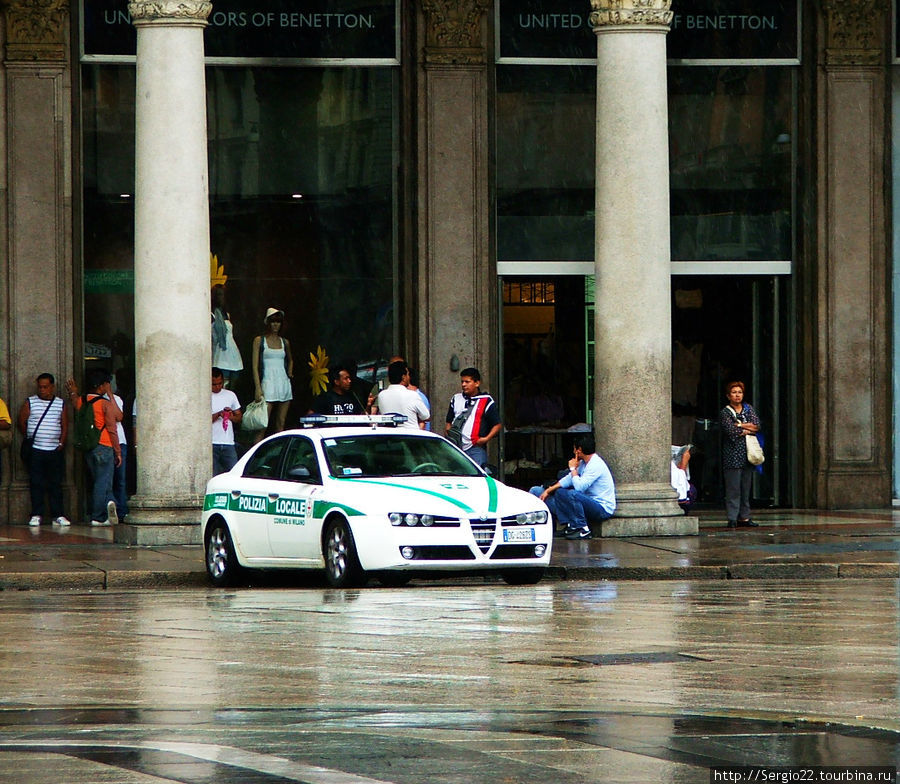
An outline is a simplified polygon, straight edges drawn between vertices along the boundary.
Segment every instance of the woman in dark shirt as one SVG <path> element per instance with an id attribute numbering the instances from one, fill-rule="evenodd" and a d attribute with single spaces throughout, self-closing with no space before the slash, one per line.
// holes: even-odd
<path id="1" fill-rule="evenodd" d="M 750 518 L 750 508 L 749 504 L 753 467 L 747 460 L 746 435 L 759 433 L 759 419 L 751 406 L 743 401 L 745 387 L 742 381 L 732 381 L 725 387 L 728 403 L 720 412 L 720 427 L 722 435 L 722 465 L 724 470 L 725 488 L 725 498 L 728 527 L 758 527 Z"/>

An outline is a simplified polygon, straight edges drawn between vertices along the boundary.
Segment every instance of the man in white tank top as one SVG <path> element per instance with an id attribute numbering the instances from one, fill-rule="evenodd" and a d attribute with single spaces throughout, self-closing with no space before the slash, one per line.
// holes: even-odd
<path id="1" fill-rule="evenodd" d="M 68 427 L 64 401 L 55 395 L 55 379 L 51 373 L 43 373 L 36 378 L 37 394 L 29 397 L 22 405 L 18 414 L 18 428 L 24 437 L 33 439 L 30 455 L 29 476 L 31 508 L 30 526 L 39 526 L 45 513 L 45 495 L 49 499 L 50 513 L 54 525 L 66 527 L 71 523 L 63 514 L 62 483 L 65 471 L 64 450 Z"/>

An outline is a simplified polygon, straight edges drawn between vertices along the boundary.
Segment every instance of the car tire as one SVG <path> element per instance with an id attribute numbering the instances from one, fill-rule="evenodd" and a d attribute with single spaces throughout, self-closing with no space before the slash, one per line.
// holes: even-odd
<path id="1" fill-rule="evenodd" d="M 545 571 L 544 567 L 533 567 L 531 568 L 521 568 L 508 570 L 501 573 L 502 578 L 508 585 L 532 585 L 538 583 L 541 579 Z"/>
<path id="2" fill-rule="evenodd" d="M 336 588 L 359 587 L 365 583 L 365 574 L 360 565 L 352 532 L 346 520 L 341 517 L 333 517 L 326 525 L 323 541 L 323 554 L 325 562 L 326 576 L 329 585 Z"/>
<path id="3" fill-rule="evenodd" d="M 378 581 L 383 587 L 392 588 L 397 588 L 402 587 L 408 584 L 413 577 L 409 572 L 399 571 L 384 571 L 377 574 Z"/>
<path id="4" fill-rule="evenodd" d="M 224 521 L 218 520 L 210 525 L 206 538 L 206 544 L 205 549 L 207 574 L 214 586 L 221 587 L 232 585 L 236 582 L 241 571 L 241 567 L 237 560 L 229 528 Z"/>

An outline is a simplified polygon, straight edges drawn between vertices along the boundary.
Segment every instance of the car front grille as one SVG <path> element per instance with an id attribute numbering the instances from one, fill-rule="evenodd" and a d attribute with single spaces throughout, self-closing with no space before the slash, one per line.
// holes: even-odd
<path id="1" fill-rule="evenodd" d="M 469 520 L 474 539 L 483 553 L 487 553 L 493 542 L 497 525 L 497 521 L 494 519 L 483 520 L 479 518 Z"/>

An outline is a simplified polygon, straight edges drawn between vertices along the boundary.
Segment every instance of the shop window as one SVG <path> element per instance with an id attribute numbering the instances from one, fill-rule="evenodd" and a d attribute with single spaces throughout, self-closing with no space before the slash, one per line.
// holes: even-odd
<path id="1" fill-rule="evenodd" d="M 669 66 L 668 73 L 670 159 L 671 245 L 673 261 L 790 261 L 792 257 L 793 149 L 796 68 L 788 66 Z M 497 241 L 499 262 L 594 261 L 594 243 L 596 68 L 592 66 L 498 65 L 497 70 Z"/>
<path id="2" fill-rule="evenodd" d="M 362 363 L 390 356 L 395 344 L 394 299 L 396 267 L 395 208 L 397 69 L 389 67 L 297 68 L 251 67 L 208 67 L 206 72 L 210 203 L 210 248 L 223 272 L 211 271 L 211 284 L 226 276 L 225 300 L 245 369 L 232 386 L 243 401 L 252 396 L 250 343 L 262 330 L 266 308 L 273 306 L 286 311 L 284 334 L 292 343 L 295 365 L 295 408 L 304 410 L 310 396 L 305 359 L 321 345 L 333 359 L 353 359 Z M 134 66 L 127 64 L 82 65 L 85 355 L 117 371 L 134 366 L 133 290 L 134 156 Z M 174 316 L 160 313 L 160 321 Z"/>

